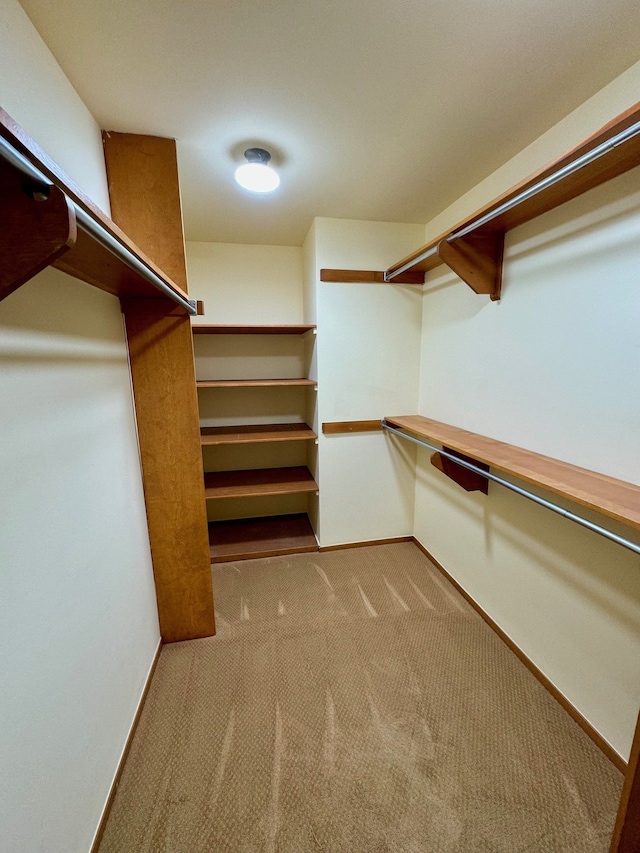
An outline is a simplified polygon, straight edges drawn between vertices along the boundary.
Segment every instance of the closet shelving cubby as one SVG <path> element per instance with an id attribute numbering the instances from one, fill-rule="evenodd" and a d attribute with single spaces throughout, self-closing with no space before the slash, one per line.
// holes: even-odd
<path id="1" fill-rule="evenodd" d="M 253 558 L 263 556 L 317 550 L 317 541 L 306 512 L 290 512 L 255 515 L 255 502 L 245 517 L 237 518 L 246 499 L 266 499 L 268 507 L 283 496 L 317 494 L 318 487 L 307 465 L 285 463 L 272 468 L 268 462 L 270 455 L 299 462 L 300 451 L 286 449 L 315 444 L 317 435 L 304 419 L 284 423 L 278 410 L 277 389 L 293 389 L 290 393 L 302 395 L 317 384 L 305 376 L 245 376 L 260 360 L 258 353 L 264 352 L 265 360 L 277 365 L 279 348 L 273 336 L 302 336 L 315 333 L 314 325 L 193 324 L 193 330 L 198 375 L 214 371 L 225 374 L 229 346 L 232 352 L 233 373 L 244 375 L 221 378 L 199 378 L 196 383 L 201 401 L 201 435 L 205 472 L 205 498 L 209 506 L 209 531 L 212 562 Z M 269 336 L 263 342 L 229 344 L 226 351 L 222 336 Z M 274 422 L 263 422 L 270 415 L 260 412 L 260 392 L 269 395 L 269 411 Z M 221 455 L 208 456 L 227 452 L 239 467 L 229 468 L 229 458 L 221 463 Z M 208 352 L 202 336 L 217 342 Z M 234 417 L 232 399 L 243 411 Z M 298 410 L 309 410 L 300 396 Z M 222 399 L 217 392 L 228 392 L 233 396 Z M 300 346 L 299 361 L 305 362 Z M 292 372 L 290 364 L 284 372 Z"/>

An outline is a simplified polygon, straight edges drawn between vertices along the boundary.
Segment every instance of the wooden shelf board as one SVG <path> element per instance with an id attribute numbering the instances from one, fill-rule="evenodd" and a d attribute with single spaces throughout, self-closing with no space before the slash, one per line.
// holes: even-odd
<path id="1" fill-rule="evenodd" d="M 185 316 L 186 310 L 173 302 L 154 285 L 145 279 L 84 231 L 78 229 L 76 243 L 53 262 L 53 266 L 98 288 L 124 299 L 139 298 L 162 300 L 167 304 L 168 310 L 174 310 Z M 72 201 L 152 270 L 178 296 L 188 300 L 187 294 L 179 287 L 148 257 L 131 240 L 110 218 L 106 216 L 14 120 L 4 110 L 0 109 L 0 135 L 19 151 L 63 192 Z"/>
<path id="2" fill-rule="evenodd" d="M 318 544 L 307 515 L 303 514 L 213 522 L 209 523 L 209 538 L 212 563 L 261 558 L 265 557 L 318 551 Z"/>
<path id="3" fill-rule="evenodd" d="M 318 487 L 309 470 L 303 466 L 212 472 L 205 473 L 205 496 L 207 500 L 213 499 L 266 496 L 310 492 L 316 492 Z"/>
<path id="4" fill-rule="evenodd" d="M 501 234 L 523 224 L 640 164 L 640 136 L 636 136 L 614 148 L 596 160 L 493 220 L 473 233 L 478 235 Z M 640 119 L 640 102 L 622 114 L 588 138 L 542 169 L 535 173 L 431 241 L 391 266 L 387 271 L 389 273 L 415 260 L 409 270 L 426 272 L 446 262 L 438 252 L 425 260 L 416 260 L 421 254 L 436 248 L 451 235 L 496 209 L 500 206 L 632 125 Z"/>
<path id="5" fill-rule="evenodd" d="M 389 424 L 404 430 L 417 438 L 433 441 L 446 446 L 528 483 L 540 487 L 595 511 L 636 528 L 640 530 L 640 486 L 620 480 L 502 442 L 417 415 L 385 418 Z"/>
<path id="6" fill-rule="evenodd" d="M 225 324 L 192 324 L 192 330 L 193 334 L 238 335 L 301 335 L 306 333 L 315 329 L 315 325 L 290 324 L 278 325 L 247 325 Z"/>
<path id="7" fill-rule="evenodd" d="M 275 387 L 316 386 L 316 381 L 311 379 L 301 378 L 294 378 L 292 379 L 260 379 L 226 380 L 200 380 L 196 382 L 197 388 L 239 388 L 262 387 Z"/>
<path id="8" fill-rule="evenodd" d="M 304 441 L 315 440 L 318 435 L 304 423 L 281 424 L 241 425 L 206 427 L 201 427 L 201 445 L 206 446 L 230 445 L 289 441 Z"/>

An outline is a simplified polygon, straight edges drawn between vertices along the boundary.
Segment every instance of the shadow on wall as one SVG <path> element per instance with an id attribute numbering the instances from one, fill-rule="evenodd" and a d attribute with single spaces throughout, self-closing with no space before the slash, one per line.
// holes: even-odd
<path id="1" fill-rule="evenodd" d="M 590 601 L 640 640 L 640 558 L 617 545 L 493 483 L 489 483 L 489 496 L 464 492 L 435 471 L 431 474 L 429 462 L 419 461 L 417 467 L 417 484 L 453 509 L 457 517 L 466 516 L 464 523 L 482 525 L 484 544 L 483 558 L 489 561 L 496 556 L 495 543 L 499 539 L 524 559 L 522 563 L 533 563 L 576 593 Z M 547 494 L 547 498 L 623 535 L 630 536 L 629 528 L 612 520 Z M 530 489 L 529 484 L 521 483 L 523 487 Z M 474 536 L 476 531 L 470 530 L 469 535 Z"/>

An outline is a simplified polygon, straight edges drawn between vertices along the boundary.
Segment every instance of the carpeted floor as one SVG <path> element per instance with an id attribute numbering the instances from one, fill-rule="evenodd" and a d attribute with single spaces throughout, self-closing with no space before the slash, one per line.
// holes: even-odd
<path id="1" fill-rule="evenodd" d="M 623 777 L 412 543 L 399 544 L 224 564 L 214 567 L 218 636 L 164 647 L 100 848 L 102 853 L 463 853 L 606 853 Z"/>

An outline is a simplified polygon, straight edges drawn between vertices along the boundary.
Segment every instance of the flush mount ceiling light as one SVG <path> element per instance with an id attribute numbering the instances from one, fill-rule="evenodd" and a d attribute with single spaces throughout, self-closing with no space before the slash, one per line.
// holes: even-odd
<path id="1" fill-rule="evenodd" d="M 261 193 L 271 192 L 279 186 L 280 178 L 273 168 L 268 165 L 272 155 L 266 150 L 261 148 L 249 148 L 244 153 L 247 163 L 238 167 L 235 173 L 235 179 L 242 187 L 252 192 Z"/>

